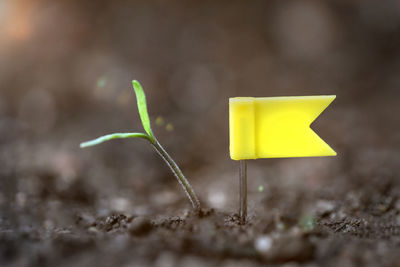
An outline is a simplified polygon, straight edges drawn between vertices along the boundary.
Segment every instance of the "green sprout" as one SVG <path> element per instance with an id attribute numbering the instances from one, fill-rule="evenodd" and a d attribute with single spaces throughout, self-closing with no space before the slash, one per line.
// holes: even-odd
<path id="1" fill-rule="evenodd" d="M 315 217 L 311 215 L 305 215 L 300 218 L 300 224 L 304 231 L 311 231 L 315 228 L 316 222 Z"/>
<path id="2" fill-rule="evenodd" d="M 141 121 L 144 129 L 146 133 L 115 133 L 102 136 L 93 140 L 81 143 L 80 146 L 82 148 L 97 145 L 106 141 L 114 139 L 133 138 L 142 138 L 150 142 L 150 143 L 156 151 L 166 163 L 169 167 L 177 179 L 179 183 L 182 187 L 186 195 L 189 199 L 192 205 L 195 210 L 200 210 L 200 203 L 195 193 L 190 184 L 183 174 L 179 167 L 158 141 L 151 130 L 150 121 L 147 109 L 146 99 L 144 91 L 142 87 L 138 81 L 134 80 L 133 79 L 132 83 L 135 93 L 137 100 L 138 109 Z"/>

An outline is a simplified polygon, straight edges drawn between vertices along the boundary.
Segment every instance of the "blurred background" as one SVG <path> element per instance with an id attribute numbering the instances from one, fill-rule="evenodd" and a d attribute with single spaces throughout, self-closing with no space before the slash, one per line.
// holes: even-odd
<path id="1" fill-rule="evenodd" d="M 0 186 L 1 224 L 3 229 L 23 226 L 52 228 L 66 226 L 73 222 L 75 210 L 87 210 L 97 215 L 119 212 L 130 214 L 173 214 L 190 206 L 181 189 L 165 164 L 144 140 L 117 140 L 87 149 L 79 149 L 79 143 L 107 133 L 142 131 L 131 80 L 138 79 L 145 89 L 154 133 L 176 161 L 192 184 L 204 206 L 234 213 L 238 207 L 238 164 L 229 158 L 228 117 L 228 98 L 238 96 L 270 96 L 336 94 L 337 99 L 312 126 L 339 154 L 333 158 L 268 159 L 249 162 L 249 214 L 253 216 L 278 207 L 277 202 L 269 202 L 279 190 L 285 195 L 295 195 L 299 192 L 325 194 L 325 198 L 351 195 L 361 185 L 394 179 L 398 174 L 400 134 L 399 130 L 400 48 L 400 2 L 396 0 L 378 1 L 374 0 L 212 1 L 150 1 L 0 0 Z"/>

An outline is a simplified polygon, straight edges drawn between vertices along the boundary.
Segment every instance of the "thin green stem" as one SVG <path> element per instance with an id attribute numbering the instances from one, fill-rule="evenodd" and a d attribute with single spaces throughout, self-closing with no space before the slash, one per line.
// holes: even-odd
<path id="1" fill-rule="evenodd" d="M 200 202 L 190 184 L 188 180 L 187 180 L 178 166 L 168 153 L 165 150 L 158 141 L 158 140 L 154 138 L 153 140 L 149 140 L 157 152 L 163 159 L 170 168 L 173 173 L 182 187 L 184 191 L 189 199 L 192 205 L 195 210 L 200 210 Z"/>

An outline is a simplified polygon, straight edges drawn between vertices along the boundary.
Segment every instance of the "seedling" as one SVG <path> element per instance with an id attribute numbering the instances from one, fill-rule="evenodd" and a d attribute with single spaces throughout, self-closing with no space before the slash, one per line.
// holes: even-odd
<path id="1" fill-rule="evenodd" d="M 190 201 L 192 205 L 194 210 L 200 210 L 200 203 L 192 187 L 189 182 L 185 177 L 180 169 L 176 163 L 172 158 L 161 145 L 156 138 L 153 133 L 151 129 L 150 121 L 147 109 L 146 97 L 144 91 L 142 87 L 138 81 L 134 80 L 132 83 L 135 93 L 137 100 L 138 109 L 140 117 L 145 133 L 115 133 L 102 136 L 90 141 L 84 142 L 80 144 L 80 147 L 83 148 L 96 145 L 113 139 L 136 138 L 142 138 L 148 141 L 153 147 L 156 151 L 169 167 L 175 176 L 182 187 L 186 195 Z"/>

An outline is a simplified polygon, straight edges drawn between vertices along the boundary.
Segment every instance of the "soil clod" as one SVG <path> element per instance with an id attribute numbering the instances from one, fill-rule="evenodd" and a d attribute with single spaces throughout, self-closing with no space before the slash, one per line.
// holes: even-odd
<path id="1" fill-rule="evenodd" d="M 153 228 L 153 226 L 151 222 L 148 218 L 142 217 L 137 217 L 133 219 L 128 228 L 129 233 L 134 236 L 143 236 L 151 232 Z"/>

